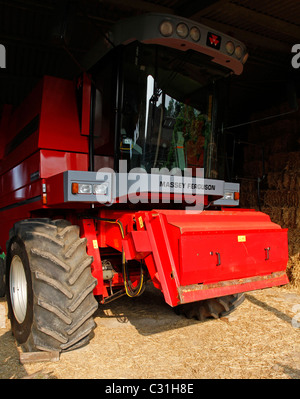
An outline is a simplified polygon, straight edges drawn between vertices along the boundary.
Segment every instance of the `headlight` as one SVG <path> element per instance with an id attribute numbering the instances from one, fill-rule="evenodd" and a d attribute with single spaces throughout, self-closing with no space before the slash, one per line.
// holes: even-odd
<path id="1" fill-rule="evenodd" d="M 92 186 L 91 184 L 81 183 L 72 183 L 72 189 L 71 187 L 72 194 L 92 194 Z"/>
<path id="2" fill-rule="evenodd" d="M 108 188 L 108 183 L 100 183 L 102 184 L 98 184 L 93 186 L 93 190 L 94 194 L 105 195 L 107 194 Z"/>
<path id="3" fill-rule="evenodd" d="M 239 192 L 225 192 L 223 198 L 223 199 L 228 200 L 233 200 L 238 201 L 240 196 L 239 197 Z"/>
<path id="4" fill-rule="evenodd" d="M 200 39 L 201 34 L 200 33 L 199 29 L 196 27 L 192 27 L 190 30 L 190 36 L 193 41 L 198 42 Z"/>
<path id="5" fill-rule="evenodd" d="M 81 194 L 91 194 L 92 192 L 92 186 L 91 184 L 87 184 L 81 183 L 79 184 L 78 185 L 78 193 Z"/>
<path id="6" fill-rule="evenodd" d="M 176 32 L 181 38 L 186 38 L 189 32 L 188 26 L 184 23 L 180 23 L 177 25 Z"/>
<path id="7" fill-rule="evenodd" d="M 242 57 L 243 51 L 241 47 L 239 46 L 237 46 L 235 50 L 235 54 L 238 59 L 240 59 Z"/>
<path id="8" fill-rule="evenodd" d="M 162 22 L 159 29 L 161 34 L 164 36 L 171 36 L 173 33 L 173 26 L 171 22 L 169 21 L 166 21 Z"/>
<path id="9" fill-rule="evenodd" d="M 232 55 L 234 53 L 235 47 L 233 42 L 231 41 L 229 41 L 227 42 L 225 47 L 228 54 Z"/>
<path id="10" fill-rule="evenodd" d="M 234 192 L 225 192 L 224 195 L 223 199 L 224 198 L 226 200 L 234 200 Z"/>

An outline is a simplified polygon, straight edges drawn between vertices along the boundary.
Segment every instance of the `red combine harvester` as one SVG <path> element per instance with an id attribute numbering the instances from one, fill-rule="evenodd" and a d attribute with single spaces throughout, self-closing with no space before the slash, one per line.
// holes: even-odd
<path id="1" fill-rule="evenodd" d="M 186 19 L 162 14 L 148 14 L 117 23 L 110 33 L 85 60 L 88 74 L 83 74 L 76 82 L 45 76 L 18 108 L 4 107 L 0 127 L 1 154 L 0 159 L 1 186 L 0 199 L 1 230 L 0 236 L 2 276 L 5 281 L 10 320 L 14 337 L 27 351 L 48 350 L 62 351 L 75 349 L 87 343 L 95 326 L 93 315 L 100 304 L 105 304 L 124 295 L 135 297 L 143 293 L 147 280 L 163 293 L 166 302 L 180 314 L 201 319 L 220 317 L 232 311 L 244 299 L 243 292 L 286 284 L 288 280 L 285 270 L 288 258 L 287 231 L 275 224 L 264 213 L 239 208 L 239 184 L 223 181 L 221 136 L 222 111 L 222 85 L 227 75 L 240 74 L 248 55 L 243 44 L 228 36 Z"/>

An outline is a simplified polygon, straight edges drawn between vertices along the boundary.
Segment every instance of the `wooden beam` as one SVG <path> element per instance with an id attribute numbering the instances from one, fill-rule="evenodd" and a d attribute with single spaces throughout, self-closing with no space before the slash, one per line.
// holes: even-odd
<path id="1" fill-rule="evenodd" d="M 151 12 L 159 12 L 163 13 L 174 14 L 174 10 L 171 8 L 167 7 L 157 4 L 142 0 L 102 0 L 103 4 L 107 3 L 110 5 L 118 6 L 120 5 L 124 10 L 124 7 L 131 9 L 138 10 L 136 11 Z"/>
<path id="2" fill-rule="evenodd" d="M 299 39 L 299 35 L 300 29 L 298 25 L 290 23 L 274 17 L 253 10 L 247 7 L 231 3 L 227 3 L 225 9 L 225 10 L 238 16 L 244 19 L 253 23 L 259 25 L 277 32 L 283 33 L 292 37 Z"/>
<path id="3" fill-rule="evenodd" d="M 38 2 L 26 0 L 24 1 L 20 1 L 0 0 L 0 5 L 16 8 L 23 10 L 28 10 L 36 12 L 45 11 L 43 12 L 49 13 L 49 11 L 53 11 L 53 6 L 45 4 L 44 2 Z"/>
<path id="4" fill-rule="evenodd" d="M 204 12 L 205 13 L 210 9 L 217 7 L 226 3 L 226 0 L 221 1 L 219 0 L 200 0 L 202 1 L 196 0 L 188 1 L 187 1 L 176 9 L 176 14 L 187 18 L 193 18 L 194 15 L 200 15 Z"/>
<path id="5" fill-rule="evenodd" d="M 192 19 L 197 20 L 201 17 L 208 14 L 209 12 L 214 11 L 217 9 L 220 10 L 221 8 L 221 10 L 226 8 L 227 4 L 230 0 L 219 0 L 215 2 L 206 7 L 199 10 L 189 17 Z"/>
<path id="6" fill-rule="evenodd" d="M 20 36 L 10 34 L 6 35 L 1 35 L 1 44 L 8 45 L 14 45 L 20 47 L 28 47 L 37 50 L 54 51 L 62 51 L 62 46 L 58 41 L 57 43 L 49 41 L 47 42 L 38 38 L 34 37 L 29 38 L 24 36 Z M 82 48 L 76 47 L 71 46 L 69 50 L 75 53 L 84 53 L 88 50 L 86 48 Z"/>

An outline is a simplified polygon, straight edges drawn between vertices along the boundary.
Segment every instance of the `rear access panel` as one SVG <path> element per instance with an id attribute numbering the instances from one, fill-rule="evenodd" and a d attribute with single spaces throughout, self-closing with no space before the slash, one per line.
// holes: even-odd
<path id="1" fill-rule="evenodd" d="M 179 279 L 181 285 L 204 284 L 256 276 L 261 276 L 284 270 L 283 266 L 287 261 L 287 255 L 288 251 L 287 242 L 287 231 L 282 229 L 271 229 L 267 230 L 229 231 L 207 231 L 189 232 L 182 234 L 180 238 L 179 271 Z"/>

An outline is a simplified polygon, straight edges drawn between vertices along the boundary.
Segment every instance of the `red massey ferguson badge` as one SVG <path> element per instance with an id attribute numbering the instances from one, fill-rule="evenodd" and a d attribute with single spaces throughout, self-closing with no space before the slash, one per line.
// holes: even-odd
<path id="1" fill-rule="evenodd" d="M 220 49 L 221 42 L 221 38 L 220 36 L 210 32 L 208 32 L 206 44 L 208 46 L 218 50 Z"/>

